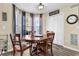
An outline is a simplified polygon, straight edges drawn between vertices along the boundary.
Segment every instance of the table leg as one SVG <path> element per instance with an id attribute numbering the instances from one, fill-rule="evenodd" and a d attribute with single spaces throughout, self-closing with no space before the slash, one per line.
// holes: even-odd
<path id="1" fill-rule="evenodd" d="M 47 46 L 47 42 L 45 42 L 45 56 L 47 56 L 48 52 Z"/>

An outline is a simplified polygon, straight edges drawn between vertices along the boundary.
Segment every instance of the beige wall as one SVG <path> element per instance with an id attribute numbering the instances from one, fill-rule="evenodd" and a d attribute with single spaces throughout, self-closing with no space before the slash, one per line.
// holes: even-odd
<path id="1" fill-rule="evenodd" d="M 71 15 L 71 14 L 75 14 L 78 15 L 79 18 L 79 14 L 78 13 L 79 13 L 79 9 L 78 9 L 78 6 L 72 8 L 71 7 L 65 7 L 65 8 L 60 9 L 60 13 L 62 13 L 64 15 L 64 46 L 74 49 L 75 49 L 79 51 L 79 19 L 78 22 L 76 24 L 69 24 L 66 21 L 67 16 Z M 71 38 L 70 37 L 71 34 L 78 34 L 78 45 L 76 46 L 76 45 L 71 45 L 71 41 L 70 40 Z M 47 25 L 47 23 L 45 23 L 47 20 L 51 19 L 48 17 L 48 15 L 45 14 L 43 18 L 43 22 L 44 24 L 43 24 L 43 31 L 45 34 L 47 28 L 49 28 L 46 26 Z M 46 21 L 44 22 L 44 21 Z"/>
<path id="2" fill-rule="evenodd" d="M 78 42 L 79 40 L 79 21 L 75 24 L 68 24 L 66 21 L 67 16 L 72 15 L 70 14 L 75 14 L 79 16 L 78 14 L 79 10 L 78 12 L 78 7 L 72 7 L 74 8 L 68 7 L 64 8 L 60 10 L 64 13 L 64 45 L 75 49 L 79 50 L 79 42 L 77 46 L 73 45 L 71 45 L 70 40 L 70 35 L 73 34 L 78 34 Z"/>
<path id="3" fill-rule="evenodd" d="M 11 47 L 11 43 L 10 39 L 9 34 L 12 33 L 12 12 L 13 8 L 12 10 L 12 4 L 8 3 L 10 4 L 4 3 L 1 4 L 0 2 L 0 35 L 6 35 L 7 33 L 8 37 L 8 49 L 12 48 Z M 6 21 L 2 21 L 2 12 L 6 12 L 7 14 L 7 21 L 5 22 Z"/>

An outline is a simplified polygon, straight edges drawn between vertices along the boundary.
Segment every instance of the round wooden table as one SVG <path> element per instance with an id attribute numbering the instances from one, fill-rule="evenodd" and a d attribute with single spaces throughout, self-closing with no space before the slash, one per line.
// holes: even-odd
<path id="1" fill-rule="evenodd" d="M 39 44 L 44 43 L 44 55 L 45 55 L 49 54 L 47 52 L 47 42 L 48 38 L 47 35 L 41 36 L 28 36 L 26 35 L 23 39 L 23 41 L 28 42 L 32 45 L 32 44 L 36 43 L 37 45 L 36 46 L 36 50 L 40 49 L 39 48 Z M 32 55 L 32 50 L 30 48 L 30 55 Z M 37 55 L 39 54 L 37 53 L 36 53 Z M 41 51 L 43 51 L 42 49 Z"/>

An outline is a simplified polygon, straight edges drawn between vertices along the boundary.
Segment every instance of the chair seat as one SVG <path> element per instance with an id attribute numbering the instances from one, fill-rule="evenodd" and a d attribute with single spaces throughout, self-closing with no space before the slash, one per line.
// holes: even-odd
<path id="1" fill-rule="evenodd" d="M 50 43 L 47 43 L 47 45 L 52 45 L 51 41 Z"/>
<path id="2" fill-rule="evenodd" d="M 29 44 L 22 44 L 22 50 L 25 50 L 31 47 L 31 45 Z M 17 51 L 21 51 L 21 49 L 19 45 L 16 45 L 15 47 Z"/>

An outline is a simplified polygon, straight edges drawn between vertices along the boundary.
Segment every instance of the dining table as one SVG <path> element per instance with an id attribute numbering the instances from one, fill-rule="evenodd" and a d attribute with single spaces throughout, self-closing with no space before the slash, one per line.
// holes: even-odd
<path id="1" fill-rule="evenodd" d="M 29 42 L 32 46 L 35 42 L 36 46 L 36 49 L 34 50 L 38 50 L 39 48 L 39 44 L 45 43 L 44 44 L 44 49 L 42 50 L 41 48 L 40 50 L 45 53 L 43 54 L 46 55 L 48 54 L 47 47 L 47 42 L 48 38 L 47 35 L 35 35 L 33 36 L 29 35 L 25 35 L 23 38 L 24 43 L 25 42 Z M 30 48 L 30 55 L 32 55 L 33 51 L 32 52 L 32 48 Z M 36 52 L 36 55 L 38 55 L 38 52 Z"/>

